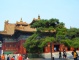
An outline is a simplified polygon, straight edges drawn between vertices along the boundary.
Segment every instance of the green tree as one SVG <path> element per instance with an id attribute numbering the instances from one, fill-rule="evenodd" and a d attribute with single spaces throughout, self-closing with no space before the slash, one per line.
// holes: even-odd
<path id="1" fill-rule="evenodd" d="M 61 40 L 61 44 L 62 42 L 65 46 L 70 47 L 74 46 L 73 45 L 72 43 L 74 42 L 69 39 L 63 39 L 65 40 Z"/>
<path id="2" fill-rule="evenodd" d="M 71 29 L 67 29 L 67 34 L 68 38 L 72 40 L 73 38 L 78 37 L 79 37 L 78 34 L 79 36 L 79 29 L 75 28 L 69 28 Z"/>
<path id="3" fill-rule="evenodd" d="M 79 37 L 75 37 L 77 38 L 73 38 L 72 41 L 72 46 L 75 48 L 79 48 Z"/>
<path id="4" fill-rule="evenodd" d="M 79 48 L 79 42 L 78 44 L 79 40 L 79 29 L 75 28 L 69 28 L 71 29 L 67 29 L 66 35 L 66 39 L 62 40 L 62 43 L 66 45 L 64 46 L 70 47 Z"/>
<path id="5" fill-rule="evenodd" d="M 60 40 L 64 39 L 66 35 L 65 34 L 66 34 L 66 29 L 64 25 L 65 25 L 63 22 L 59 22 L 59 20 L 58 19 L 54 19 L 54 18 L 48 20 L 47 19 L 42 19 L 42 20 L 36 21 L 34 23 L 33 22 L 31 26 L 32 28 L 36 28 L 37 31 L 30 37 L 26 41 L 24 45 L 26 49 L 28 50 L 28 52 L 42 52 L 43 51 L 43 47 L 45 47 L 47 45 L 48 42 L 52 43 L 51 42 L 54 42 L 54 41 L 56 42 L 56 41 L 59 41 L 60 42 Z M 35 49 L 35 50 L 34 49 Z M 32 51 L 31 50 L 32 50 Z M 34 50 L 34 51 L 33 50 Z"/>

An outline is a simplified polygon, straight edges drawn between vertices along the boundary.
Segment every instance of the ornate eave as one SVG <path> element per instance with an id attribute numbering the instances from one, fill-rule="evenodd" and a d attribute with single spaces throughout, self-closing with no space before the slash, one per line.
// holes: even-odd
<path id="1" fill-rule="evenodd" d="M 16 25 L 19 25 L 17 24 L 22 25 L 29 25 L 25 22 L 17 22 Z"/>
<path id="2" fill-rule="evenodd" d="M 21 26 L 16 27 L 15 29 L 18 30 L 27 32 L 31 32 L 36 31 L 36 28 L 31 28 L 30 25 L 26 26 L 25 27 L 21 25 Z"/>
<path id="3" fill-rule="evenodd" d="M 5 35 L 11 35 L 11 36 L 15 33 L 8 33 L 5 31 L 0 31 L 0 34 Z"/>

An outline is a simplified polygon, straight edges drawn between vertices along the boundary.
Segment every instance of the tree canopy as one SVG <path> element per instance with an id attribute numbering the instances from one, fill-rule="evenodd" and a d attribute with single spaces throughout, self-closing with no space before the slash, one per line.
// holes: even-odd
<path id="1" fill-rule="evenodd" d="M 64 23 L 59 21 L 60 20 L 56 19 L 52 18 L 52 19 L 47 20 L 49 19 L 44 19 L 38 20 L 31 24 L 32 29 L 33 28 L 36 28 L 37 31 L 31 36 L 27 39 L 24 45 L 24 46 L 27 50 L 29 52 L 33 52 L 31 53 L 38 52 L 43 52 L 43 47 L 45 47 L 46 46 L 48 42 L 57 42 L 62 43 L 69 47 L 72 46 L 76 48 L 78 48 L 79 46 L 78 41 L 79 43 L 79 39 L 76 37 L 79 37 L 79 29 L 75 28 L 66 29 L 68 28 L 66 28 Z M 74 41 L 74 45 L 73 43 Z"/>

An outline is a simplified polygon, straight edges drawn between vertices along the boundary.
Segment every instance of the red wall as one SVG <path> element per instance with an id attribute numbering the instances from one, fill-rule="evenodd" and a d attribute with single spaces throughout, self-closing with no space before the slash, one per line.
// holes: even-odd
<path id="1" fill-rule="evenodd" d="M 23 46 L 23 42 L 24 44 L 25 40 L 20 40 L 17 42 L 11 42 L 7 43 L 7 41 L 5 44 L 5 41 L 2 45 L 2 50 L 7 51 L 14 51 L 14 53 L 26 54 L 27 53 L 25 48 Z M 49 53 L 50 51 L 50 43 L 48 43 L 46 47 L 44 49 L 44 53 Z M 68 50 L 68 48 L 62 44 L 59 44 L 59 50 L 63 51 L 64 48 L 67 52 Z M 52 52 L 54 52 L 54 45 L 56 45 L 56 43 L 53 43 L 52 46 Z M 71 46 L 70 51 L 73 51 L 75 49 L 72 47 Z M 10 45 L 12 45 L 8 47 L 7 44 Z"/>
<path id="2" fill-rule="evenodd" d="M 2 45 L 2 50 L 5 51 L 14 51 L 14 53 L 26 54 L 26 50 L 23 46 L 23 44 L 25 41 L 26 40 L 21 40 L 18 42 L 4 42 Z"/>

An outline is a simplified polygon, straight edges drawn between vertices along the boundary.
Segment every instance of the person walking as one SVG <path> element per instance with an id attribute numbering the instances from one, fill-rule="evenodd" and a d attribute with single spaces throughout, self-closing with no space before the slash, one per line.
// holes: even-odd
<path id="1" fill-rule="evenodd" d="M 59 51 L 59 60 L 62 56 L 61 55 L 61 51 Z"/>
<path id="2" fill-rule="evenodd" d="M 23 60 L 23 58 L 21 54 L 20 54 L 18 58 L 18 60 Z"/>
<path id="3" fill-rule="evenodd" d="M 30 60 L 27 55 L 25 55 L 25 59 L 23 60 Z"/>
<path id="4" fill-rule="evenodd" d="M 67 56 L 66 50 L 64 50 L 63 53 L 63 58 L 66 58 Z"/>
<path id="5" fill-rule="evenodd" d="M 1 56 L 1 60 L 5 60 L 5 57 L 4 52 Z"/>
<path id="6" fill-rule="evenodd" d="M 14 60 L 14 56 L 10 59 L 13 60 Z"/>
<path id="7" fill-rule="evenodd" d="M 74 60 L 77 60 L 78 55 L 76 51 L 76 48 L 73 53 L 73 56 Z"/>
<path id="8" fill-rule="evenodd" d="M 17 60 L 19 60 L 19 56 L 20 54 L 17 55 Z"/>
<path id="9" fill-rule="evenodd" d="M 10 55 L 7 55 L 7 60 L 10 60 Z"/>

